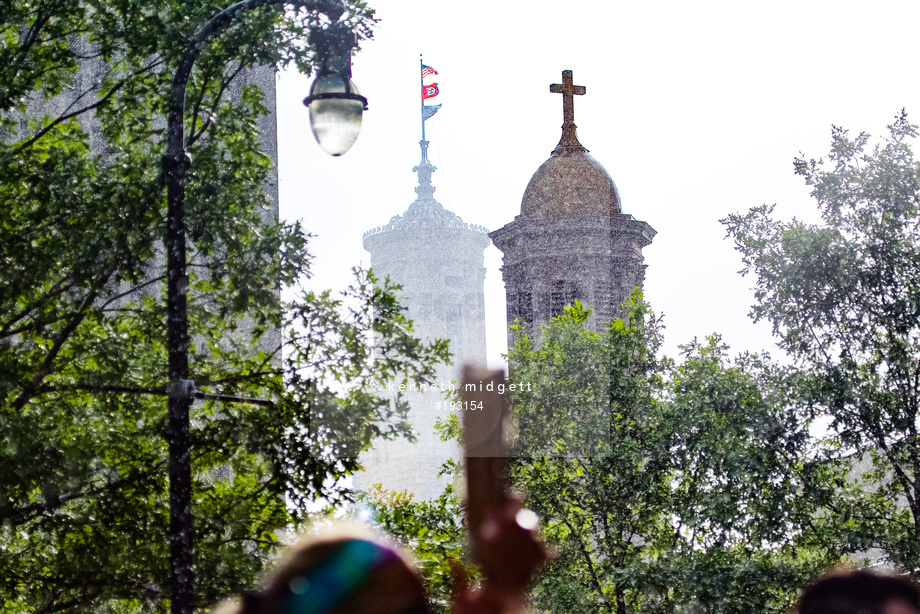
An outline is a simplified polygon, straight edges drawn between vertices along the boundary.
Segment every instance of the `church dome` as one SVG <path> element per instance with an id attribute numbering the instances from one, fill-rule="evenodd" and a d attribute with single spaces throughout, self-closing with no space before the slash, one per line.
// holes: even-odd
<path id="1" fill-rule="evenodd" d="M 521 206 L 521 216 L 528 217 L 553 218 L 585 215 L 610 217 L 621 213 L 621 204 L 619 192 L 613 180 L 603 166 L 587 153 L 583 147 L 558 147 L 547 161 L 535 172 L 525 191 Z"/>

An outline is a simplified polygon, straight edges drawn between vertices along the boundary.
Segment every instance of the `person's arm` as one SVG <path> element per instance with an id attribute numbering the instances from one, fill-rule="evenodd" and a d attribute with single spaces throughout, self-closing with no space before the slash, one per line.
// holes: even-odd
<path id="1" fill-rule="evenodd" d="M 467 488 L 467 523 L 474 557 L 483 568 L 484 581 L 476 591 L 462 590 L 455 600 L 454 609 L 455 614 L 507 614 L 524 611 L 527 601 L 527 590 L 535 573 L 548 558 L 546 551 L 536 537 L 537 519 L 532 512 L 523 509 L 520 501 L 508 494 L 506 481 L 507 469 L 507 455 L 503 429 L 507 411 L 504 398 L 497 390 L 506 390 L 503 371 L 489 371 L 468 366 L 464 368 L 461 390 L 468 409 L 463 412 L 463 439 Z"/>

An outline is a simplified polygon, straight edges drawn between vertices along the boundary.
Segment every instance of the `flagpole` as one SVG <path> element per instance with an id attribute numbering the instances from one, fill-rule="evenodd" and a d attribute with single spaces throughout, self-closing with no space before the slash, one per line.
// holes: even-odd
<path id="1" fill-rule="evenodd" d="M 420 54 L 420 87 L 418 91 L 420 96 L 421 135 L 422 133 L 421 140 L 426 141 L 425 134 L 424 100 L 423 94 L 424 90 L 424 75 L 423 77 L 424 66 L 422 58 L 422 54 Z M 423 157 L 424 155 L 424 149 L 423 151 Z"/>

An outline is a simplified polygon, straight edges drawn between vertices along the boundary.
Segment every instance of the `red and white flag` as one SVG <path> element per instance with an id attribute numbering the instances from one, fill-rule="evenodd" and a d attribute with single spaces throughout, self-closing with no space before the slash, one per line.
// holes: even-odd
<path id="1" fill-rule="evenodd" d="M 438 86 L 437 82 L 432 84 L 424 85 L 422 87 L 422 99 L 425 100 L 437 96 L 439 92 Z"/>

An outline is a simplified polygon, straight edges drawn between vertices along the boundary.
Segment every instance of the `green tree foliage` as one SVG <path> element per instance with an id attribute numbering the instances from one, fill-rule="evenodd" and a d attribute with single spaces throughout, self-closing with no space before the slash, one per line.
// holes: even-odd
<path id="1" fill-rule="evenodd" d="M 795 170 L 810 186 L 823 220 L 817 224 L 775 220 L 770 206 L 753 207 L 748 213 L 729 216 L 724 222 L 744 261 L 744 274 L 754 275 L 756 295 L 752 318 L 769 321 L 782 346 L 807 376 L 802 387 L 813 408 L 829 421 L 830 449 L 827 462 L 851 468 L 850 478 L 840 484 L 824 523 L 852 552 L 880 548 L 885 559 L 916 574 L 920 566 L 920 442 L 917 425 L 920 403 L 920 211 L 920 167 L 910 148 L 917 131 L 903 112 L 894 120 L 884 141 L 871 148 L 865 132 L 852 139 L 846 130 L 834 127 L 828 161 L 796 159 Z"/>
<path id="2" fill-rule="evenodd" d="M 802 586 L 819 570 L 839 558 L 837 544 L 822 532 L 817 519 L 833 491 L 837 468 L 819 461 L 816 442 L 809 433 L 810 414 L 795 396 L 797 374 L 770 361 L 767 355 L 745 353 L 732 358 L 726 345 L 716 336 L 682 346 L 683 359 L 669 377 L 669 401 L 672 425 L 673 478 L 669 506 L 674 532 L 669 548 L 647 564 L 657 594 L 666 594 L 673 604 L 690 604 L 702 612 L 786 612 Z"/>
<path id="3" fill-rule="evenodd" d="M 610 356 L 604 335 L 585 329 L 585 323 L 591 312 L 577 301 L 565 308 L 563 314 L 543 329 L 541 343 L 526 335 L 519 324 L 511 326 L 516 342 L 509 355 L 511 382 L 519 385 L 508 395 L 509 403 L 515 410 L 511 446 L 512 454 L 518 456 L 594 456 L 607 450 L 610 443 Z"/>
<path id="4" fill-rule="evenodd" d="M 192 34 L 220 7 L 209 3 L 172 0 L 14 0 L 0 6 L 0 394 L 0 610 L 15 612 L 163 611 L 168 595 L 165 394 L 166 362 L 162 262 L 165 202 L 160 166 L 165 98 L 175 64 Z M 322 20 L 313 12 L 262 8 L 235 22 L 205 49 L 192 76 L 186 107 L 187 145 L 192 157 L 189 188 L 191 377 L 204 392 L 271 400 L 273 407 L 205 401 L 192 409 L 197 597 L 201 607 L 250 585 L 278 541 L 276 530 L 300 521 L 307 500 L 332 494 L 336 481 L 356 468 L 356 455 L 373 437 L 406 434 L 405 403 L 381 398 L 373 392 L 387 382 L 432 378 L 434 362 L 448 357 L 445 343 L 420 344 L 394 298 L 392 286 L 361 270 L 344 297 L 296 290 L 297 281 L 308 273 L 307 235 L 298 225 L 263 221 L 271 161 L 259 150 L 255 120 L 266 112 L 260 88 L 239 83 L 253 65 L 293 62 L 308 72 L 314 55 L 303 34 Z M 367 37 L 374 18 L 363 2 L 349 2 L 346 17 L 362 37 Z M 281 306 L 281 287 L 293 287 L 294 302 Z M 123 388 L 147 390 L 150 394 L 128 394 Z M 281 329 L 287 344 L 282 356 Z"/>
<path id="5" fill-rule="evenodd" d="M 534 591 L 535 606 L 542 609 L 572 612 L 624 611 L 648 602 L 637 589 L 637 578 L 630 574 L 643 559 L 643 554 L 667 534 L 666 502 L 670 477 L 669 428 L 661 399 L 667 363 L 655 355 L 660 342 L 659 327 L 640 302 L 632 304 L 628 316 L 600 334 L 585 327 L 589 313 L 578 302 L 542 329 L 540 341 L 522 334 L 509 354 L 509 367 L 513 382 L 532 384 L 508 396 L 519 434 L 513 448 L 520 454 L 511 465 L 511 482 L 524 490 L 526 502 L 545 522 L 544 535 L 559 551 Z M 539 432 L 555 432 L 550 441 L 538 439 L 535 447 L 528 440 Z M 601 430 L 599 439 L 589 431 Z M 582 447 L 588 447 L 591 454 L 582 454 Z M 592 426 L 582 430 L 582 422 Z"/>
<path id="6" fill-rule="evenodd" d="M 525 452 L 512 463 L 511 481 L 524 492 L 527 504 L 545 521 L 544 536 L 558 551 L 534 589 L 535 606 L 546 611 L 587 612 L 784 612 L 805 580 L 835 555 L 817 537 L 811 523 L 830 476 L 823 464 L 810 462 L 812 447 L 805 412 L 788 396 L 788 374 L 761 356 L 743 355 L 733 360 L 717 337 L 686 346 L 680 365 L 659 356 L 660 325 L 636 294 L 624 307 L 625 317 L 598 334 L 585 326 L 589 313 L 576 303 L 542 329 L 539 340 L 521 336 L 508 356 L 514 382 L 534 380 L 532 388 L 511 394 L 510 403 L 519 427 L 517 449 Z M 569 446 L 582 430 L 584 405 L 592 403 L 591 424 L 605 416 L 606 446 Z M 539 432 L 545 415 L 550 417 L 543 429 L 554 428 L 556 445 L 540 440 L 535 453 L 520 437 Z"/>

